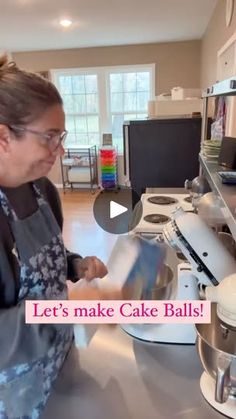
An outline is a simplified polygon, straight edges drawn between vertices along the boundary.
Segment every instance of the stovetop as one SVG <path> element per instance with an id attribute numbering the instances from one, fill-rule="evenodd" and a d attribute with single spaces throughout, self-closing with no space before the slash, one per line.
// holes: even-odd
<path id="1" fill-rule="evenodd" d="M 143 214 L 142 218 L 139 223 L 135 228 L 133 232 L 136 233 L 142 232 L 151 233 L 158 233 L 162 232 L 164 226 L 170 221 L 172 213 L 175 209 L 175 208 L 180 206 L 186 211 L 193 211 L 193 208 L 191 202 L 189 202 L 189 194 L 154 194 L 146 193 L 141 195 L 141 200 L 143 207 Z"/>

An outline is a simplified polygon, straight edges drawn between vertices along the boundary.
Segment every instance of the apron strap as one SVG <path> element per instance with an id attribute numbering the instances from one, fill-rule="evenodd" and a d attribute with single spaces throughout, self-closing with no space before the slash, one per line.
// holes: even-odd
<path id="1" fill-rule="evenodd" d="M 14 209 L 10 203 L 5 193 L 0 189 L 0 205 L 2 208 L 6 217 L 11 221 L 9 222 L 14 222 L 18 220 L 17 214 L 16 213 Z M 46 202 L 38 186 L 33 182 L 32 181 L 32 186 L 35 193 L 38 206 L 41 206 L 46 204 Z"/>
<path id="2" fill-rule="evenodd" d="M 0 189 L 0 206 L 2 207 L 3 211 L 8 219 L 11 221 L 17 221 L 18 219 L 17 215 L 16 214 L 7 197 L 4 192 Z"/>

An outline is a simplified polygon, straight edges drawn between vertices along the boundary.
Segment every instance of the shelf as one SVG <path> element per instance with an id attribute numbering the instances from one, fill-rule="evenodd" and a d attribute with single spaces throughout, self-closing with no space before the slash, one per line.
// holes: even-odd
<path id="1" fill-rule="evenodd" d="M 60 158 L 61 166 L 61 172 L 64 192 L 67 187 L 73 188 L 75 186 L 79 186 L 79 184 L 90 184 L 90 188 L 93 193 L 94 186 L 98 184 L 97 159 L 97 152 L 96 145 L 81 145 L 79 146 L 67 147 L 65 150 L 65 155 Z"/>
<path id="2" fill-rule="evenodd" d="M 204 98 L 208 97 L 221 96 L 226 96 L 236 95 L 236 74 L 235 76 L 228 79 L 224 80 L 209 87 L 204 91 L 202 97 Z"/>
<path id="3" fill-rule="evenodd" d="M 62 162 L 63 166 L 74 167 L 84 168 L 89 167 L 93 167 L 95 165 L 95 161 L 94 158 L 91 158 L 91 164 L 87 163 L 81 163 L 78 158 L 78 160 L 75 158 L 65 158 L 61 160 L 63 161 Z"/>
<path id="4" fill-rule="evenodd" d="M 222 183 L 219 176 L 216 172 L 224 170 L 223 168 L 216 163 L 212 163 L 207 161 L 202 155 L 199 155 L 199 160 L 204 174 L 210 186 L 215 193 L 221 198 L 222 206 L 222 210 L 226 223 L 230 229 L 233 236 L 236 241 L 236 185 L 227 185 Z"/>
<path id="5" fill-rule="evenodd" d="M 78 152 L 80 150 L 85 151 L 94 149 L 97 146 L 95 145 L 78 145 L 80 146 L 72 145 L 74 146 L 70 146 L 65 148 L 65 152 L 69 152 L 67 151 L 74 152 L 72 151 Z"/>

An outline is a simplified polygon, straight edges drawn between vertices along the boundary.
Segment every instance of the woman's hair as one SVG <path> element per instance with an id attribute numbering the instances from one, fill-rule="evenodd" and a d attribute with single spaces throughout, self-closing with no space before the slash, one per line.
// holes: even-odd
<path id="1" fill-rule="evenodd" d="M 34 73 L 27 72 L 19 69 L 14 62 L 8 62 L 6 54 L 0 57 L 0 123 L 9 126 L 23 126 L 37 119 L 50 107 L 57 104 L 62 105 L 62 99 L 56 87 L 48 80 Z"/>

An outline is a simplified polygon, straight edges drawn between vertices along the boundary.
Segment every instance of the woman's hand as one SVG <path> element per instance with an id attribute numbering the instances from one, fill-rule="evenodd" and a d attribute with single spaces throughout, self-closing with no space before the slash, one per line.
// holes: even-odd
<path id="1" fill-rule="evenodd" d="M 84 278 L 89 281 L 95 278 L 103 278 L 107 273 L 107 269 L 103 262 L 101 260 L 94 256 L 90 256 L 82 259 L 76 259 L 75 264 L 75 269 L 76 273 L 79 278 Z"/>

